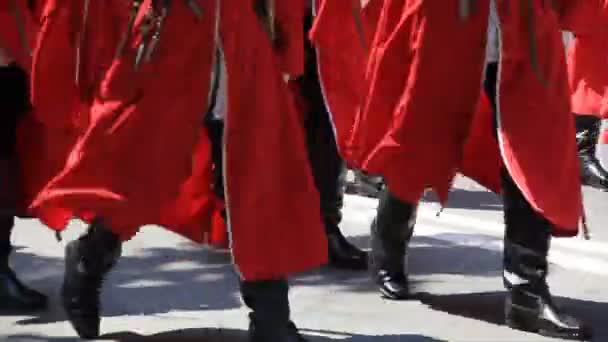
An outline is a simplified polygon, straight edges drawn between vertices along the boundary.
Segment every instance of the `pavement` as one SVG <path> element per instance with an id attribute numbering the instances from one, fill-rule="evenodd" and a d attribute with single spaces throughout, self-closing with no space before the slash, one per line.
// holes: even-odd
<path id="1" fill-rule="evenodd" d="M 337 271 L 325 268 L 294 277 L 291 295 L 293 317 L 304 334 L 313 342 L 332 341 L 388 342 L 393 341 L 429 342 L 442 341 L 559 341 L 509 329 L 503 325 L 503 290 L 501 278 L 502 218 L 500 199 L 469 180 L 460 177 L 444 212 L 437 217 L 439 206 L 430 196 L 422 204 L 409 260 L 413 290 L 416 294 L 415 300 L 400 302 L 387 301 L 380 297 L 366 272 Z M 123 258 L 106 281 L 102 298 L 103 309 L 102 340 L 121 341 L 246 341 L 247 317 L 239 296 L 236 277 L 228 254 L 200 247 L 160 228 L 146 227 L 131 241 L 126 244 Z M 560 305 L 591 323 L 595 329 L 595 341 L 608 341 L 608 232 L 602 227 L 608 220 L 607 194 L 585 188 L 585 199 L 593 237 L 591 242 L 578 238 L 553 240 L 550 283 Z M 0 341 L 78 341 L 58 303 L 58 291 L 63 275 L 63 246 L 85 229 L 82 223 L 74 222 L 60 243 L 56 241 L 53 233 L 34 220 L 19 220 L 14 239 L 17 249 L 12 261 L 21 279 L 51 296 L 50 310 L 36 315 L 0 314 Z M 364 248 L 369 248 L 369 225 L 375 213 L 377 200 L 355 196 L 347 196 L 342 229 L 351 241 Z"/>

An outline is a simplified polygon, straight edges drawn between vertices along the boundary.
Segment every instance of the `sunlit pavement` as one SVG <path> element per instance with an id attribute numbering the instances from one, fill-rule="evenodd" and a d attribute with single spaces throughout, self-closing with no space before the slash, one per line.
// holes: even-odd
<path id="1" fill-rule="evenodd" d="M 438 205 L 430 198 L 422 205 L 409 260 L 415 300 L 401 302 L 392 302 L 381 299 L 371 282 L 368 274 L 324 269 L 294 278 L 291 296 L 294 319 L 311 341 L 408 341 L 419 342 L 442 341 L 552 341 L 538 336 L 508 329 L 502 323 L 504 294 L 501 280 L 502 216 L 500 199 L 467 179 L 459 179 L 446 209 L 437 217 Z M 238 293 L 237 280 L 226 254 L 205 249 L 158 228 L 146 228 L 125 246 L 124 256 L 106 282 L 104 290 L 102 331 L 106 340 L 151 341 L 246 341 L 247 318 Z M 607 194 L 585 188 L 585 198 L 594 239 L 586 242 L 579 238 L 554 240 L 551 253 L 552 271 L 550 282 L 563 307 L 583 317 L 595 326 L 597 341 L 608 341 L 608 233 L 603 226 L 608 220 Z M 0 337 L 20 341 L 72 341 L 75 335 L 58 304 L 58 291 L 63 273 L 62 256 L 66 242 L 76 237 L 85 227 L 77 222 L 66 233 L 62 242 L 57 242 L 55 235 L 34 220 L 21 220 L 15 232 L 14 241 L 19 248 L 12 259 L 18 274 L 29 284 L 49 294 L 52 303 L 49 311 L 33 316 L 0 315 Z M 369 244 L 369 225 L 378 202 L 368 198 L 348 196 L 342 228 L 352 241 L 366 249 Z"/>

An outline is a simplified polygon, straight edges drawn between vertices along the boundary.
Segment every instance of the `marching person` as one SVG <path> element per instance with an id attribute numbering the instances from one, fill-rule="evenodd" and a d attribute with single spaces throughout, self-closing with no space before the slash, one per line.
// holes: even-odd
<path id="1" fill-rule="evenodd" d="M 28 70 L 31 62 L 29 54 L 29 49 L 35 34 L 35 28 L 33 16 L 33 8 L 27 7 L 24 3 L 15 1 L 7 1 L 0 5 L 0 166 L 0 311 L 7 310 L 39 311 L 46 308 L 47 302 L 46 296 L 26 286 L 19 280 L 9 264 L 9 260 L 12 250 L 11 236 L 15 223 L 15 215 L 23 215 L 21 202 L 23 195 L 20 185 L 21 179 L 17 142 L 18 128 L 25 116 L 30 116 L 31 112 Z"/>
<path id="2" fill-rule="evenodd" d="M 569 110 L 567 76 L 558 15 L 547 15 L 554 10 L 549 3 L 513 1 L 489 0 L 473 2 L 467 0 L 451 2 L 394 0 L 385 2 L 386 20 L 401 18 L 390 30 L 378 30 L 373 49 L 383 49 L 370 68 L 370 93 L 360 117 L 360 131 L 354 133 L 359 142 L 355 158 L 366 172 L 383 176 L 387 185 L 380 199 L 377 215 L 372 225 L 372 262 L 375 281 L 384 297 L 400 300 L 410 297 L 406 267 L 409 242 L 414 232 L 417 204 L 423 191 L 428 187 L 441 190 L 448 187 L 461 162 L 464 147 L 479 98 L 479 81 L 486 69 L 485 86 L 491 101 L 495 102 L 495 130 L 502 158 L 502 169 L 492 176 L 500 177 L 505 216 L 504 283 L 508 292 L 505 303 L 506 323 L 510 327 L 563 338 L 586 339 L 591 331 L 577 319 L 561 312 L 555 305 L 547 284 L 548 264 L 547 258 L 551 236 L 577 236 L 582 208 L 575 140 L 563 137 L 574 137 L 574 129 Z M 371 125 L 386 125 L 383 133 L 364 131 L 367 122 Z M 437 63 L 437 56 L 449 56 L 451 63 Z M 371 123 L 372 118 L 385 121 Z M 486 54 L 487 43 L 491 46 Z"/>
<path id="3" fill-rule="evenodd" d="M 174 219 L 180 215 L 183 223 L 189 217 L 187 208 L 175 206 L 185 180 L 191 176 L 194 146 L 210 146 L 206 130 L 201 129 L 201 120 L 207 111 L 213 61 L 217 48 L 224 53 L 227 79 L 227 111 L 224 118 L 223 155 L 223 179 L 232 255 L 239 275 L 244 302 L 251 309 L 250 340 L 284 342 L 302 339 L 290 318 L 287 278 L 292 274 L 317 267 L 327 261 L 327 246 L 318 209 L 319 203 L 307 160 L 304 132 L 283 77 L 284 70 L 298 70 L 297 58 L 290 62 L 284 43 L 290 42 L 289 24 L 294 24 L 301 36 L 303 9 L 292 0 L 276 2 L 276 9 L 261 1 L 247 1 L 248 7 L 240 1 L 131 1 L 129 6 L 117 1 L 64 2 L 46 13 L 54 19 L 45 22 L 55 28 L 44 30 L 35 58 L 46 63 L 61 56 L 70 61 L 65 71 L 90 101 L 86 130 L 73 149 L 65 167 L 40 193 L 32 205 L 33 212 L 52 228 L 62 230 L 73 215 L 91 222 L 88 232 L 66 246 L 66 270 L 62 290 L 63 305 L 73 326 L 82 338 L 96 338 L 100 329 L 100 294 L 105 276 L 119 260 L 122 244 L 133 236 L 144 224 L 158 224 L 191 237 L 200 235 L 200 231 L 180 230 Z M 40 66 L 33 83 L 49 81 L 48 70 Z M 65 43 L 66 34 L 77 45 L 59 50 L 52 44 Z M 200 198 L 211 197 L 212 187 L 197 188 Z M 213 184 L 210 178 L 200 184 Z M 281 44 L 277 32 L 283 32 Z M 244 63 L 256 66 L 243 68 Z"/>

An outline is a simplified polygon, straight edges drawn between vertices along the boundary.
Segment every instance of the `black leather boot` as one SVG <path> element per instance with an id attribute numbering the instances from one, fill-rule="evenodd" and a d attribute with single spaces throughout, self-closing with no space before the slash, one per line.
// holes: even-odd
<path id="1" fill-rule="evenodd" d="M 92 339 L 99 336 L 100 326 L 100 294 L 105 276 L 116 263 L 121 254 L 121 242 L 117 236 L 103 225 L 102 220 L 96 220 L 89 228 L 87 233 L 76 240 L 69 243 L 66 248 L 65 269 L 64 280 L 61 291 L 62 303 L 70 322 L 80 337 L 86 339 Z"/>
<path id="2" fill-rule="evenodd" d="M 596 188 L 603 191 L 608 191 L 608 172 L 605 170 L 596 156 L 596 148 L 599 138 L 601 126 L 601 119 L 590 115 L 575 115 L 575 119 L 577 134 L 577 142 L 579 157 L 581 168 L 581 180 L 583 184 Z"/>
<path id="3" fill-rule="evenodd" d="M 9 256 L 12 250 L 10 239 L 12 229 L 14 222 L 14 217 L 5 216 L 0 218 L 0 311 L 7 311 L 28 312 L 44 310 L 47 305 L 47 298 L 42 294 L 25 286 L 17 277 L 13 270 L 9 267 Z"/>
<path id="4" fill-rule="evenodd" d="M 289 286 L 287 280 L 269 280 L 265 281 L 245 281 L 241 283 L 241 292 L 245 303 L 252 311 L 249 316 L 250 320 L 249 333 L 249 342 L 304 342 L 306 341 L 299 333 L 296 326 L 290 319 L 290 313 L 288 293 Z"/>
<path id="5" fill-rule="evenodd" d="M 563 313 L 554 302 L 547 284 L 548 263 L 547 259 L 550 243 L 552 224 L 541 215 L 535 212 L 523 196 L 508 174 L 503 171 L 503 190 L 506 230 L 504 248 L 504 273 L 503 280 L 508 292 L 505 305 L 505 312 L 506 324 L 512 328 L 536 333 L 547 336 L 568 339 L 587 340 L 591 334 L 591 330 L 575 318 Z"/>
<path id="6" fill-rule="evenodd" d="M 339 228 L 339 224 L 342 219 L 343 198 L 344 194 L 343 189 L 343 177 L 342 175 L 337 178 L 337 184 L 332 184 L 335 189 L 335 193 L 327 195 L 322 192 L 321 200 L 322 212 L 327 236 L 328 244 L 329 265 L 333 267 L 341 269 L 360 270 L 366 270 L 368 267 L 368 257 L 366 252 L 360 249 L 348 241 Z M 328 188 L 325 192 L 331 191 Z"/>
<path id="7" fill-rule="evenodd" d="M 396 300 L 404 300 L 409 298 L 409 286 L 406 268 L 407 252 L 408 245 L 413 233 L 416 218 L 417 206 L 400 200 L 385 189 L 380 195 L 379 205 L 376 217 L 372 223 L 371 230 L 371 242 L 372 248 L 370 262 L 373 275 L 381 293 L 385 298 Z"/>
<path id="8" fill-rule="evenodd" d="M 368 258 L 367 253 L 350 243 L 342 233 L 337 225 L 327 221 L 325 222 L 328 244 L 328 254 L 329 266 L 341 269 L 358 270 L 366 270 L 368 267 Z"/>

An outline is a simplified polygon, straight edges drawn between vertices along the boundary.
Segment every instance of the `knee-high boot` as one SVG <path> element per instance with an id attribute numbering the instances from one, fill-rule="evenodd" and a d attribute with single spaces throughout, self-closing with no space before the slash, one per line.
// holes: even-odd
<path id="1" fill-rule="evenodd" d="M 417 205 L 401 201 L 390 193 L 386 188 L 380 195 L 379 205 L 376 217 L 372 223 L 371 230 L 371 241 L 372 249 L 370 257 L 372 273 L 382 295 L 390 299 L 398 300 L 407 299 L 409 295 L 408 275 L 406 270 L 407 264 L 407 253 L 408 245 L 413 234 L 416 219 Z"/>
<path id="2" fill-rule="evenodd" d="M 65 274 L 61 291 L 62 303 L 70 322 L 80 337 L 89 339 L 98 337 L 100 328 L 100 296 L 103 284 L 104 278 L 116 263 L 121 254 L 121 248 L 122 244 L 118 236 L 109 230 L 104 224 L 102 220 L 98 219 L 93 222 L 86 233 L 78 239 L 69 243 L 66 248 L 65 255 Z"/>
<path id="3" fill-rule="evenodd" d="M 282 279 L 280 280 L 246 281 L 241 282 L 241 291 L 244 302 L 252 311 L 250 315 L 249 338 L 249 342 L 304 342 L 305 340 L 298 332 L 297 328 L 294 323 L 290 320 L 290 313 L 288 293 L 289 287 L 287 280 Z"/>
<path id="4" fill-rule="evenodd" d="M 547 282 L 548 264 L 547 258 L 550 244 L 552 225 L 546 218 L 534 211 L 506 171 L 504 171 L 502 177 L 506 229 L 504 245 L 504 283 L 508 291 L 505 307 L 507 325 L 513 328 L 555 337 L 575 339 L 587 339 L 591 332 L 578 320 L 561 312 L 553 301 Z"/>

